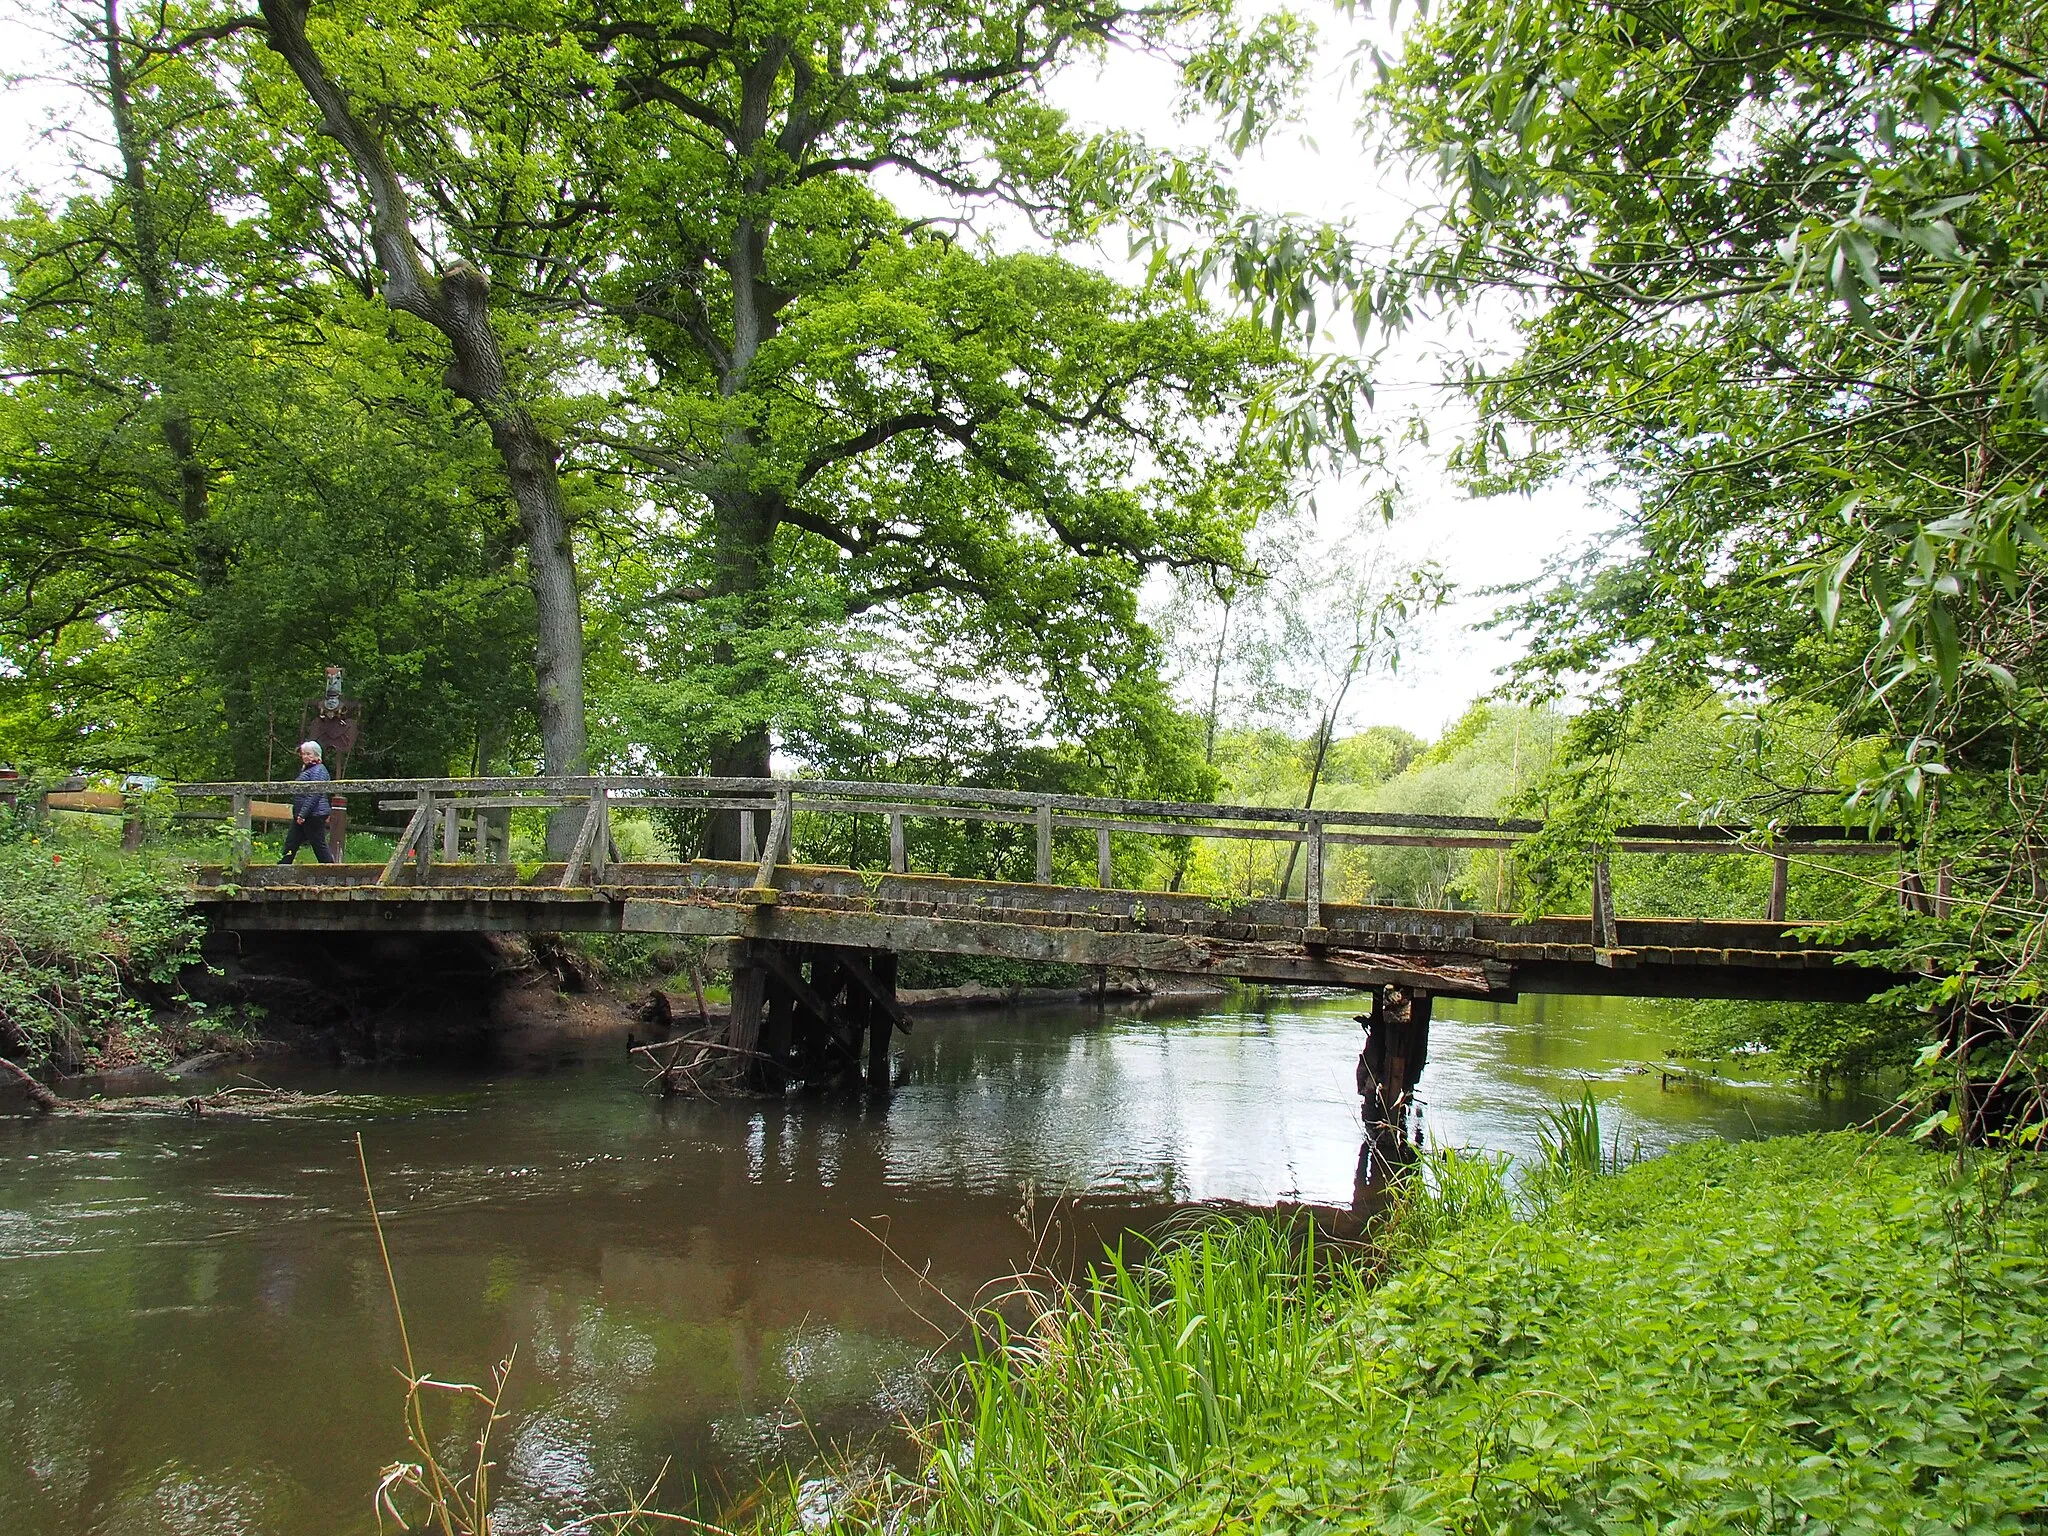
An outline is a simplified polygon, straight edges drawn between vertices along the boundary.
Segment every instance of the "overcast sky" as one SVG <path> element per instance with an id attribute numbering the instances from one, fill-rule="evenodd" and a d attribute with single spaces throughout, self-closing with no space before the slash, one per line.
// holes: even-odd
<path id="1" fill-rule="evenodd" d="M 1575 548 L 1612 519 L 1575 488 L 1559 488 L 1533 498 L 1469 499 L 1441 472 L 1442 455 L 1469 422 L 1469 414 L 1442 386 L 1445 349 L 1505 341 L 1496 316 L 1489 322 L 1460 321 L 1405 337 L 1381 361 L 1378 402 L 1384 420 L 1420 412 L 1428 423 L 1431 448 L 1407 450 L 1400 469 L 1410 492 L 1406 511 L 1384 537 L 1398 556 L 1439 561 L 1461 594 L 1405 656 L 1398 674 L 1364 679 L 1352 690 L 1347 725 L 1396 724 L 1431 737 L 1494 683 L 1496 670 L 1514 655 L 1510 639 L 1471 628 L 1497 605 L 1479 591 L 1533 577 L 1552 554 Z M 1265 209 L 1325 219 L 1351 218 L 1368 230 L 1392 230 L 1425 194 L 1375 162 L 1353 127 L 1358 89 L 1348 78 L 1353 46 L 1364 39 L 1391 40 L 1374 23 L 1313 11 L 1325 41 L 1321 64 L 1302 123 L 1283 129 L 1244 158 L 1242 185 Z M 1207 125 L 1177 120 L 1171 71 L 1159 61 L 1118 52 L 1102 63 L 1072 70 L 1054 85 L 1058 101 L 1084 124 L 1134 129 L 1158 144 L 1221 149 Z M 30 83 L 0 93 L 0 142 L 9 146 L 7 169 L 13 183 L 47 186 L 64 175 L 65 156 L 48 134 L 53 119 L 96 130 L 57 89 Z M 48 56 L 52 10 L 9 2 L 0 12 L 0 60 L 19 71 Z M 1314 488 L 1316 533 L 1333 540 L 1353 527 L 1374 486 L 1336 478 Z M 1348 325 L 1331 346 L 1351 345 Z"/>

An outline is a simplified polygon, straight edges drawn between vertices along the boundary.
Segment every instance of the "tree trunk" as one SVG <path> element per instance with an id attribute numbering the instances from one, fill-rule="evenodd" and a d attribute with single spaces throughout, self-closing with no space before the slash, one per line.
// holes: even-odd
<path id="1" fill-rule="evenodd" d="M 441 331 L 454 356 L 445 381 L 456 395 L 476 408 L 489 427 L 520 516 L 537 616 L 537 707 L 547 773 L 568 776 L 588 772 L 588 742 L 583 693 L 583 637 L 579 591 L 568 519 L 557 476 L 558 447 L 544 434 L 508 378 L 502 347 L 490 322 L 488 277 L 468 262 L 456 261 L 437 276 L 427 270 L 413 241 L 410 199 L 375 132 L 357 116 L 344 90 L 332 79 L 305 35 L 306 0 L 260 0 L 271 46 L 288 64 L 321 115 L 324 129 L 343 149 L 370 192 L 373 214 L 371 238 L 385 282 L 384 297 L 389 307 L 415 315 Z M 550 818 L 549 852 L 560 855 L 574 834 L 573 818 Z"/>
<path id="2" fill-rule="evenodd" d="M 727 626 L 714 646 L 713 661 L 729 684 L 729 697 L 737 701 L 757 695 L 770 680 L 747 638 L 770 570 L 770 547 L 776 524 L 776 509 L 770 500 L 737 488 L 744 481 L 729 476 L 727 489 L 715 493 L 713 597 L 727 610 Z M 757 720 L 734 734 L 713 738 L 709 745 L 708 770 L 713 777 L 767 778 L 771 771 L 772 740 L 767 720 Z M 741 819 L 749 812 L 715 813 L 706 820 L 704 853 L 709 858 L 735 860 L 742 857 Z M 756 815 L 756 849 L 766 834 L 765 817 Z"/>
<path id="3" fill-rule="evenodd" d="M 108 104 L 121 163 L 122 199 L 128 207 L 131 230 L 129 257 L 141 303 L 141 327 L 151 352 L 156 385 L 164 402 L 159 428 L 177 466 L 182 524 L 192 544 L 195 571 L 203 587 L 217 584 L 226 571 L 222 553 L 204 530 L 210 513 L 210 486 L 206 468 L 197 455 L 194 427 L 165 354 L 174 340 L 166 262 L 155 198 L 149 183 L 149 151 L 134 114 L 130 76 L 123 55 L 119 0 L 105 0 L 103 54 Z"/>

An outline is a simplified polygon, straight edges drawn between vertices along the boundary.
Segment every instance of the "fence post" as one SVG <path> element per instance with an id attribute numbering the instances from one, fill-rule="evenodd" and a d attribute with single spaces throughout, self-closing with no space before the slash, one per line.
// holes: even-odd
<path id="1" fill-rule="evenodd" d="M 757 862 L 759 857 L 756 813 L 750 809 L 738 812 L 740 823 L 740 857 L 742 862 Z"/>
<path id="2" fill-rule="evenodd" d="M 1106 890 L 1114 886 L 1111 840 L 1109 829 L 1105 828 L 1097 828 L 1097 866 L 1098 886 Z"/>
<path id="3" fill-rule="evenodd" d="M 434 861 L 434 836 L 435 799 L 430 791 L 423 789 L 418 792 L 418 804 L 423 817 L 414 845 L 414 859 L 417 878 L 425 882 Z"/>
<path id="4" fill-rule="evenodd" d="M 907 873 L 907 856 L 903 815 L 899 812 L 890 812 L 888 816 L 889 850 L 889 865 L 891 872 L 898 874 Z"/>
<path id="5" fill-rule="evenodd" d="M 601 782 L 592 789 L 589 814 L 594 818 L 595 826 L 588 854 L 589 867 L 595 872 L 601 873 L 608 869 L 611 863 L 612 838 L 610 832 L 609 796 L 606 786 Z"/>
<path id="6" fill-rule="evenodd" d="M 1609 860 L 1603 855 L 1596 858 L 1593 868 L 1593 906 L 1592 923 L 1594 947 L 1600 949 L 1617 948 L 1617 927 L 1612 896 Z"/>
<path id="7" fill-rule="evenodd" d="M 1052 804 L 1050 795 L 1041 799 L 1036 809 L 1036 862 L 1035 867 L 1036 883 L 1043 885 L 1050 884 L 1052 879 L 1051 841 L 1052 837 Z"/>
<path id="8" fill-rule="evenodd" d="M 1324 858 L 1323 824 L 1320 817 L 1310 816 L 1305 821 L 1307 848 L 1305 877 L 1306 927 L 1319 929 L 1321 922 Z"/>
<path id="9" fill-rule="evenodd" d="M 232 798 L 232 811 L 233 829 L 230 861 L 237 873 L 247 868 L 253 851 L 253 845 L 250 798 L 246 793 L 237 793 Z"/>
<path id="10" fill-rule="evenodd" d="M 1785 920 L 1787 903 L 1788 857 L 1782 853 L 1773 854 L 1771 884 L 1767 914 L 1767 921 L 1780 922 Z"/>
<path id="11" fill-rule="evenodd" d="M 461 810 L 458 803 L 451 801 L 443 810 L 442 843 L 442 857 L 445 862 L 454 862 L 458 856 L 459 846 Z"/>

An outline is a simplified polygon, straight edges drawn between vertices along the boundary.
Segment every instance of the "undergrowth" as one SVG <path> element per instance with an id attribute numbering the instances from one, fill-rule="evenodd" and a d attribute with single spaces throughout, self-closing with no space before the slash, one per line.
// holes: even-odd
<path id="1" fill-rule="evenodd" d="M 1205 1532 L 2039 1531 L 2048 1492 L 2048 1196 L 2010 1162 L 1956 1176 L 1954 1162 L 1909 1145 L 1855 1134 L 1692 1147 L 1637 1164 L 1572 1109 L 1554 1118 L 1546 1161 L 1516 1180 L 1502 1159 L 1437 1151 L 1404 1184 L 1374 1245 L 1333 1251 L 1298 1224 L 1259 1219 L 1203 1230 L 1050 1298 L 1022 1325 L 991 1323 L 963 1365 L 956 1408 L 925 1431 L 926 1481 L 868 1479 L 834 1516 L 840 1528 L 1004 1536 L 1083 1531 Z"/>
<path id="2" fill-rule="evenodd" d="M 180 972 L 198 961 L 202 923 L 179 896 L 175 865 L 123 852 L 102 837 L 70 832 L 0 806 L 0 1052 L 27 1066 L 100 1067 L 158 1058 L 204 1034 L 209 1020 L 179 987 Z"/>

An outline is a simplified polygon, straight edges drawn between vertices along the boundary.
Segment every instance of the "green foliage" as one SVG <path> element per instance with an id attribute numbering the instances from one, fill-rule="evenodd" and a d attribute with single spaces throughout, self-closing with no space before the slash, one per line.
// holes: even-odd
<path id="1" fill-rule="evenodd" d="M 1045 1303 L 1028 1328 L 1012 1331 L 998 1316 L 963 1366 L 963 1410 L 934 1431 L 932 1470 L 939 1492 L 927 1529 L 1041 1531 L 1095 1528 L 1170 1492 L 1263 1420 L 1308 1396 L 1317 1354 L 1314 1304 L 1315 1246 L 1310 1229 L 1268 1222 L 1221 1225 L 1163 1245 L 1138 1262 L 1117 1253 L 1078 1290 Z"/>
<path id="2" fill-rule="evenodd" d="M 168 1044 L 158 1025 L 162 1012 L 188 1020 L 193 1005 L 183 997 L 178 976 L 197 961 L 203 924 L 181 900 L 173 873 L 109 849 L 90 837 L 70 837 L 0 809 L 0 1051 L 36 1067 L 50 1062 L 67 1069 L 160 1057 Z"/>
<path id="3" fill-rule="evenodd" d="M 1763 1050 L 1785 1069 L 1803 1076 L 1824 1088 L 1838 1083 L 1866 1081 L 1911 1065 L 1926 1036 L 1926 1021 L 1910 1007 L 1881 1004 L 1833 1004 L 1694 1001 L 1678 1006 L 1673 1054 L 1717 1062 Z"/>
<path id="4" fill-rule="evenodd" d="M 1054 1315 L 1033 1335 L 1007 1335 L 971 1365 L 972 1397 L 935 1437 L 937 1488 L 919 1527 L 936 1532 L 1371 1530 L 1393 1531 L 2024 1530 L 2048 1496 L 2048 1195 L 1993 1169 L 1954 1185 L 1947 1162 L 1901 1144 L 1843 1135 L 1747 1144 L 1699 1143 L 1609 1178 L 1572 1180 L 1528 1220 L 1514 1221 L 1478 1166 L 1447 1177 L 1484 1190 L 1425 1244 L 1394 1248 L 1400 1268 L 1382 1280 L 1355 1257 L 1317 1279 L 1286 1228 L 1258 1222 L 1156 1259 L 1142 1279 L 1119 1267 L 1098 1281 L 1086 1305 Z"/>
<path id="5" fill-rule="evenodd" d="M 1001 988 L 1058 988 L 1077 989 L 1094 975 L 1091 969 L 1062 963 L 1021 961 L 994 957 L 914 953 L 901 956 L 898 975 L 899 985 L 909 989 L 973 984 Z"/>
<path id="6" fill-rule="evenodd" d="M 1621 525 L 1577 560 L 1561 560 L 1510 614 L 1531 641 L 1518 675 L 1532 692 L 1589 698 L 1547 793 L 1561 826 L 1525 867 L 1547 902 L 1583 887 L 1585 835 L 1628 818 L 1613 768 L 1664 717 L 1705 695 L 1753 700 L 1760 724 L 1835 734 L 1830 771 L 1731 801 L 1753 824 L 1846 817 L 1905 838 L 1923 884 L 1950 877 L 1949 911 L 1864 912 L 1867 933 L 1892 939 L 1894 967 L 1930 978 L 1917 1000 L 1962 1015 L 1986 1080 L 2031 1083 L 2021 1117 L 2048 1114 L 2048 1089 L 2037 1077 L 2045 906 L 2036 826 L 2045 784 L 2041 509 L 2048 452 L 2048 306 L 2042 298 L 2048 147 L 2038 123 L 2044 51 L 2037 6 L 2009 1 L 1957 11 L 1720 0 L 1651 12 L 1605 0 L 1456 0 L 1418 20 L 1369 92 L 1368 118 L 1390 147 L 1431 165 L 1446 195 L 1397 242 L 1408 296 L 1514 295 L 1519 345 L 1506 363 L 1479 359 L 1466 377 L 1480 422 L 1456 458 L 1475 489 L 1526 488 L 1567 475 L 1597 478 L 1620 511 Z"/>

